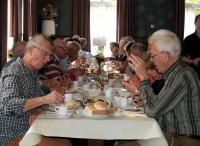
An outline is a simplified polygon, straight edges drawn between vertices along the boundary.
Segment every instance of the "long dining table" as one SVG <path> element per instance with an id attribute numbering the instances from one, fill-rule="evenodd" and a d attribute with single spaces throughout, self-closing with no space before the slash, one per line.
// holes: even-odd
<path id="1" fill-rule="evenodd" d="M 38 117 L 31 126 L 23 138 L 20 142 L 19 146 L 32 146 L 38 144 L 41 140 L 41 136 L 58 137 L 77 138 L 86 139 L 90 139 L 90 146 L 103 146 L 103 143 L 101 142 L 93 144 L 92 143 L 93 140 L 137 140 L 141 146 L 168 146 L 161 129 L 155 119 L 145 116 L 134 116 L 128 117 L 123 115 L 117 116 L 109 116 L 108 118 L 100 119 L 86 118 L 78 114 L 74 113 L 72 116 L 60 117 L 55 114 L 51 114 L 44 112 L 38 116 Z"/>

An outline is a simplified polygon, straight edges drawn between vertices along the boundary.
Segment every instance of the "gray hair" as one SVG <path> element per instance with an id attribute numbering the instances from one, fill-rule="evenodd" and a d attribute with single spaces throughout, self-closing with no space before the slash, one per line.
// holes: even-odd
<path id="1" fill-rule="evenodd" d="M 179 58 L 181 53 L 181 44 L 179 39 L 176 34 L 168 30 L 164 29 L 161 29 L 155 32 L 149 37 L 148 42 L 149 45 L 154 44 L 158 50 L 159 51 L 161 52 L 164 51 L 168 52 L 172 57 Z"/>
<path id="2" fill-rule="evenodd" d="M 35 35 L 27 42 L 26 47 L 26 51 L 25 49 L 26 53 L 30 47 L 34 46 L 39 47 L 41 43 L 41 42 L 45 40 L 50 42 L 51 43 L 50 39 L 41 34 L 37 34 Z"/>

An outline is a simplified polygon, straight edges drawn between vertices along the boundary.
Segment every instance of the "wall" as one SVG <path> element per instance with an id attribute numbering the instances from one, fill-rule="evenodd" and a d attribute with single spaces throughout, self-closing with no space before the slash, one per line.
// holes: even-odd
<path id="1" fill-rule="evenodd" d="M 155 31 L 162 28 L 168 29 L 172 30 L 172 18 L 173 14 L 172 1 L 174 0 L 151 0 L 153 1 L 147 0 L 133 0 L 135 1 L 133 4 L 133 13 L 134 17 L 133 21 L 134 28 L 133 26 L 132 32 L 133 36 L 137 38 L 146 38 Z"/>
<path id="2" fill-rule="evenodd" d="M 58 36 L 71 36 L 71 27 L 72 23 L 71 25 L 72 13 L 72 0 L 56 0 L 58 7 L 59 5 L 60 10 L 60 14 L 58 24 L 58 26 L 56 30 Z"/>
<path id="3" fill-rule="evenodd" d="M 139 40 L 144 38 L 146 41 L 146 38 L 156 30 L 163 28 L 170 29 L 171 31 L 172 27 L 172 20 L 173 12 L 172 1 L 174 0 L 151 0 L 153 1 L 147 0 L 134 0 L 133 6 L 133 18 L 134 16 L 133 23 L 133 27 L 131 33 L 133 37 Z M 56 29 L 56 35 L 59 36 L 71 36 L 71 32 L 72 4 L 72 0 L 51 0 L 53 1 L 59 6 L 60 10 L 60 14 L 58 22 L 57 21 L 58 25 Z M 40 17 L 38 19 L 38 31 L 41 32 L 41 27 L 42 21 Z M 43 0 L 38 0 L 38 8 L 41 9 L 41 7 Z"/>
<path id="4" fill-rule="evenodd" d="M 64 36 L 71 36 L 71 25 L 72 9 L 72 0 L 51 0 L 58 6 L 59 10 L 59 16 L 57 21 L 56 22 L 56 35 L 59 36 L 63 37 Z M 38 14 L 38 20 L 37 18 L 38 24 L 37 23 L 38 31 L 40 33 L 41 33 L 42 19 L 39 13 Z M 43 0 L 38 0 L 38 12 L 43 8 L 41 7 L 43 6 L 45 1 Z"/>

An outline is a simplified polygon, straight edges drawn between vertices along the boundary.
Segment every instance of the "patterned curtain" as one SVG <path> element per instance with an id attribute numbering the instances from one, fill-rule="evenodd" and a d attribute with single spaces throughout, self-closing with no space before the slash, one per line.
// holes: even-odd
<path id="1" fill-rule="evenodd" d="M 72 35 L 76 34 L 86 38 L 88 42 L 87 44 L 88 46 L 86 47 L 88 52 L 89 50 L 90 52 L 90 0 L 73 0 L 72 3 Z"/>

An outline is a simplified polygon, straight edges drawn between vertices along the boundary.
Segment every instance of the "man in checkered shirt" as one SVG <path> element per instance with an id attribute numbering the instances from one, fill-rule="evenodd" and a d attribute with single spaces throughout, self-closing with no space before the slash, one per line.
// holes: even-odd
<path id="1" fill-rule="evenodd" d="M 30 125 L 41 112 L 46 104 L 51 104 L 55 103 L 58 104 L 63 102 L 63 95 L 57 91 L 53 91 L 47 95 L 43 95 L 42 91 L 39 85 L 39 79 L 38 81 L 37 71 L 41 69 L 46 63 L 50 61 L 53 50 L 51 42 L 45 37 L 41 35 L 36 35 L 28 42 L 26 46 L 25 55 L 23 59 L 19 58 L 14 62 L 7 67 L 2 70 L 2 74 L 0 80 L 0 146 L 18 146 L 19 142 L 27 131 Z M 43 137 L 41 142 L 38 146 L 42 146 L 46 145 L 51 146 L 56 145 L 63 146 L 71 146 L 70 142 L 66 139 L 52 138 Z"/>

